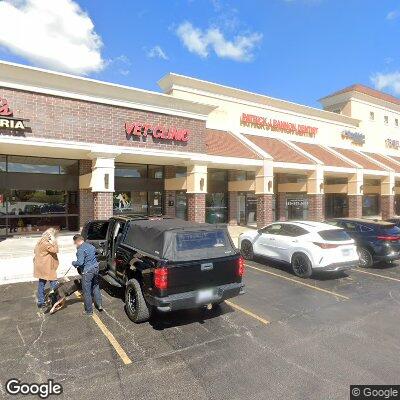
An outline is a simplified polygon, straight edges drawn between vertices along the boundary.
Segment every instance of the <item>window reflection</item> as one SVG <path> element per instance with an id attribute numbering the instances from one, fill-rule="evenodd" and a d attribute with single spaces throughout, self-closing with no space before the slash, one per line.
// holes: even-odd
<path id="1" fill-rule="evenodd" d="M 5 172 L 6 170 L 6 157 L 0 155 L 0 172 Z"/>
<path id="2" fill-rule="evenodd" d="M 147 165 L 133 164 L 116 163 L 115 168 L 115 177 L 134 178 L 147 178 Z"/>
<path id="3" fill-rule="evenodd" d="M 59 159 L 36 157 L 12 156 L 8 156 L 7 163 L 7 172 L 28 173 L 56 174 L 58 175 L 63 174 L 78 175 L 78 161 L 74 160 Z"/>

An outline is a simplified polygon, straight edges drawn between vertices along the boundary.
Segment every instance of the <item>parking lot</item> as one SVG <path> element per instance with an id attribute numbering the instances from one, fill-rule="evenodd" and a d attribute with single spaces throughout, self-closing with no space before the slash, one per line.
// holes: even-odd
<path id="1" fill-rule="evenodd" d="M 388 384 L 397 382 L 400 371 L 398 360 L 400 305 L 400 265 L 396 264 L 333 275 L 320 274 L 307 280 L 298 279 L 283 266 L 268 264 L 262 260 L 247 263 L 245 282 L 247 293 L 211 311 L 188 311 L 156 316 L 148 323 L 135 325 L 126 317 L 120 293 L 105 285 L 103 291 L 105 311 L 93 317 L 83 317 L 80 297 L 71 297 L 66 308 L 52 316 L 39 314 L 35 306 L 35 283 L 19 283 L 0 286 L 0 355 L 1 398 L 7 397 L 3 386 L 8 379 L 17 378 L 25 382 L 45 382 L 49 377 L 62 384 L 64 392 L 59 398 L 78 399 L 112 398 L 117 399 L 299 399 L 348 399 L 350 384 Z"/>

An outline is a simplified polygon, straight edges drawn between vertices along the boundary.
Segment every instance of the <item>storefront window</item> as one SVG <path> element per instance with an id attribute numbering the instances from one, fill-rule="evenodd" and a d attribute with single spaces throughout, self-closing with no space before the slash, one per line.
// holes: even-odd
<path id="1" fill-rule="evenodd" d="M 163 172 L 164 168 L 162 166 L 150 165 L 148 167 L 148 177 L 152 179 L 163 179 L 164 174 Z"/>
<path id="2" fill-rule="evenodd" d="M 78 175 L 78 161 L 74 160 L 58 159 L 34 157 L 14 156 L 9 156 L 7 160 L 7 172 L 27 173 L 59 175 L 61 174 Z"/>
<path id="3" fill-rule="evenodd" d="M 187 219 L 187 201 L 186 192 L 184 191 L 178 191 L 180 192 L 176 192 L 175 202 L 175 206 L 176 218 L 179 218 L 185 220 Z"/>
<path id="4" fill-rule="evenodd" d="M 231 175 L 231 179 L 234 181 L 239 181 L 254 180 L 255 178 L 255 172 L 253 171 L 233 171 Z"/>
<path id="5" fill-rule="evenodd" d="M 326 177 L 324 183 L 324 184 L 329 185 L 343 184 L 347 184 L 348 183 L 348 179 L 345 177 Z"/>
<path id="6" fill-rule="evenodd" d="M 206 196 L 206 222 L 211 223 L 223 223 L 227 222 L 228 214 L 228 197 L 226 193 L 208 193 Z"/>
<path id="7" fill-rule="evenodd" d="M 291 174 L 277 174 L 278 182 L 279 183 L 306 183 L 307 181 L 307 176 L 303 175 Z"/>
<path id="8" fill-rule="evenodd" d="M 325 194 L 325 218 L 339 218 L 348 217 L 348 198 L 347 194 L 331 193 L 333 194 Z"/>
<path id="9" fill-rule="evenodd" d="M 380 211 L 380 200 L 379 202 L 380 195 L 376 194 L 371 194 L 373 195 L 364 195 L 363 198 L 363 208 L 362 210 L 363 216 L 375 216 L 379 215 Z"/>
<path id="10" fill-rule="evenodd" d="M 116 163 L 115 168 L 115 177 L 134 178 L 147 178 L 147 165 L 135 164 L 130 164 Z"/>
<path id="11" fill-rule="evenodd" d="M 187 168 L 182 166 L 177 166 L 175 169 L 175 176 L 176 178 L 185 177 L 187 176 Z"/>
<path id="12" fill-rule="evenodd" d="M 163 208 L 162 207 L 162 192 L 149 192 L 148 197 L 149 211 L 149 215 L 162 215 Z"/>
<path id="13" fill-rule="evenodd" d="M 158 215 L 162 214 L 163 210 L 162 206 L 163 202 L 163 195 L 161 191 L 153 191 L 149 192 L 143 191 L 125 191 L 123 192 L 119 191 L 114 193 L 113 204 L 114 214 L 124 214 L 147 215 Z"/>
<path id="14" fill-rule="evenodd" d="M 287 220 L 306 220 L 308 216 L 308 199 L 306 195 L 291 193 L 287 193 L 286 198 L 286 214 Z"/>
<path id="15" fill-rule="evenodd" d="M 0 172 L 5 172 L 6 170 L 6 157 L 0 155 Z"/>

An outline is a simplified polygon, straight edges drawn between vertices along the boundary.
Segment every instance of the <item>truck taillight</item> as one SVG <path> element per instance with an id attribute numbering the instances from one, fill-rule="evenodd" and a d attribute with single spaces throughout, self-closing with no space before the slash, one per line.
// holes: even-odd
<path id="1" fill-rule="evenodd" d="M 167 289 L 168 285 L 168 269 L 165 267 L 159 267 L 161 268 L 156 268 L 154 271 L 154 286 L 159 289 L 162 290 Z"/>
<path id="2" fill-rule="evenodd" d="M 243 257 L 241 255 L 238 260 L 237 271 L 237 275 L 241 277 L 244 275 L 245 267 L 245 261 Z"/>

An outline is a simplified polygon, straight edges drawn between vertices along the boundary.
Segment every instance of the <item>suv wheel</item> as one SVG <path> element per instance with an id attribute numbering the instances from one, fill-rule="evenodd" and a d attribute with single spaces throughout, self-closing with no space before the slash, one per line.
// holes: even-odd
<path id="1" fill-rule="evenodd" d="M 291 264 L 292 266 L 293 271 L 295 275 L 301 278 L 309 278 L 312 274 L 312 267 L 311 262 L 308 257 L 304 254 L 300 253 L 297 253 L 293 255 Z"/>
<path id="2" fill-rule="evenodd" d="M 247 260 L 252 260 L 254 257 L 253 247 L 251 242 L 247 240 L 244 240 L 241 244 L 241 253 L 243 257 Z"/>
<path id="3" fill-rule="evenodd" d="M 371 254 L 370 251 L 365 248 L 359 248 L 358 251 L 359 256 L 360 260 L 360 267 L 364 268 L 371 267 L 373 264 L 373 259 Z"/>
<path id="4" fill-rule="evenodd" d="M 150 317 L 150 310 L 143 296 L 141 288 L 139 283 L 136 279 L 132 279 L 127 282 L 126 286 L 125 295 L 125 308 L 128 316 L 133 322 L 138 323 L 147 321 Z"/>

